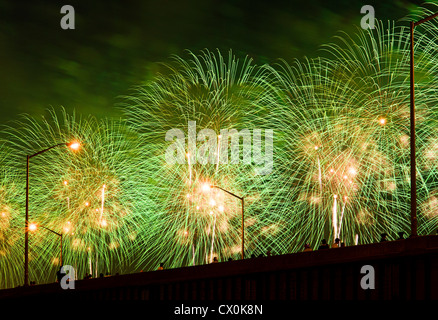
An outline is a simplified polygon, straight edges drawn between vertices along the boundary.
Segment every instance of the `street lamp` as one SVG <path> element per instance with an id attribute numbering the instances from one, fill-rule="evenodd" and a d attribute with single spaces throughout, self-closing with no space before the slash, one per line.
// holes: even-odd
<path id="1" fill-rule="evenodd" d="M 410 177 L 411 185 L 411 236 L 417 236 L 417 204 L 416 181 L 416 167 L 415 128 L 415 103 L 414 80 L 414 27 L 419 25 L 434 18 L 438 16 L 438 13 L 436 13 L 416 22 L 411 21 L 410 26 L 410 85 L 410 151 L 411 173 Z"/>
<path id="2" fill-rule="evenodd" d="M 28 236 L 29 228 L 29 222 L 28 224 L 29 218 L 29 165 L 30 159 L 34 157 L 52 149 L 59 146 L 66 146 L 72 150 L 78 150 L 80 147 L 80 143 L 76 141 L 66 143 L 60 143 L 40 151 L 32 155 L 27 155 L 26 178 L 26 194 L 25 217 L 25 243 L 24 250 L 25 248 L 24 271 L 24 287 L 29 285 L 28 274 L 28 270 L 29 256 L 28 258 L 29 240 Z"/>
<path id="3" fill-rule="evenodd" d="M 242 214 L 241 235 L 241 247 L 242 245 L 241 252 L 241 259 L 244 259 L 244 197 L 241 197 L 229 191 L 218 186 L 211 185 L 210 188 L 216 188 L 221 190 L 227 193 L 240 200 L 241 200 L 241 205 L 242 211 L 241 209 Z"/>
<path id="4" fill-rule="evenodd" d="M 30 223 L 29 226 L 29 231 L 36 231 L 39 227 L 42 228 L 43 228 L 59 236 L 60 236 L 60 264 L 62 267 L 63 263 L 63 237 L 62 233 L 59 233 L 44 226 L 38 226 L 38 225 L 34 223 Z"/>

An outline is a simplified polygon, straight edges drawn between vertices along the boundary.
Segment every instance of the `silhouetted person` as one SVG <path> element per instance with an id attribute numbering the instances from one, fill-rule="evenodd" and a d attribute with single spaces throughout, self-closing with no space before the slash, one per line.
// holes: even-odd
<path id="1" fill-rule="evenodd" d="M 62 267 L 60 267 L 60 268 L 57 272 L 56 274 L 57 278 L 57 279 L 58 284 L 61 280 L 63 276 L 61 272 Z"/>
<path id="2" fill-rule="evenodd" d="M 404 240 L 404 232 L 398 232 L 399 237 L 398 240 Z"/>
<path id="3" fill-rule="evenodd" d="M 381 236 L 380 242 L 386 242 L 387 240 L 387 233 L 382 233 Z"/>
<path id="4" fill-rule="evenodd" d="M 345 247 L 345 243 L 343 242 L 341 242 L 341 246 L 342 248 Z"/>
<path id="5" fill-rule="evenodd" d="M 340 239 L 338 238 L 337 237 L 332 245 L 332 248 L 339 248 L 340 246 Z"/>
<path id="6" fill-rule="evenodd" d="M 102 273 L 100 273 L 99 277 L 102 278 L 104 278 L 104 274 Z"/>
<path id="7" fill-rule="evenodd" d="M 268 250 L 266 255 L 267 257 L 271 257 L 272 255 L 270 250 Z"/>
<path id="8" fill-rule="evenodd" d="M 218 263 L 218 261 L 217 257 L 214 257 L 212 263 Z"/>
<path id="9" fill-rule="evenodd" d="M 255 254 L 251 254 L 251 258 L 256 258 Z"/>
<path id="10" fill-rule="evenodd" d="M 303 252 L 309 252 L 314 250 L 310 247 L 310 244 L 306 244 L 305 243 Z"/>
<path id="11" fill-rule="evenodd" d="M 329 247 L 327 243 L 326 239 L 323 239 L 321 242 L 321 244 L 318 248 L 318 250 L 325 249 L 329 249 Z"/>
<path id="12" fill-rule="evenodd" d="M 158 270 L 163 270 L 164 268 L 164 263 L 160 263 L 159 268 L 158 266 Z"/>
<path id="13" fill-rule="evenodd" d="M 228 261 L 232 261 L 234 260 L 230 257 L 229 259 L 228 257 Z"/>

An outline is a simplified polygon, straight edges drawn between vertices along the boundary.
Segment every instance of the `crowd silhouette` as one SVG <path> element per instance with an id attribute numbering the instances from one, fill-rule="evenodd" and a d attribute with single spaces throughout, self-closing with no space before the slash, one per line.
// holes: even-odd
<path id="1" fill-rule="evenodd" d="M 341 248 L 345 247 L 345 243 L 340 240 L 339 238 L 335 238 L 331 245 L 328 244 L 326 239 L 322 239 L 319 245 L 315 251 L 313 248 L 309 243 L 305 243 L 302 252 L 308 252 L 332 249 Z M 260 254 L 258 256 L 254 253 L 250 254 L 250 259 L 265 258 L 276 256 L 271 250 L 267 250 L 266 255 Z M 389 241 L 387 233 L 381 233 L 379 242 L 382 243 Z M 398 238 L 394 239 L 397 241 L 405 240 L 405 232 L 397 232 Z M 164 263 L 165 262 L 161 262 L 156 270 L 165 270 Z M 86 280 L 93 278 L 92 274 L 86 273 L 83 279 Z M 105 274 L 100 273 L 99 277 L 102 278 L 111 276 L 110 272 Z M 211 264 L 219 263 L 218 257 L 214 257 L 211 262 Z M 56 282 L 60 282 L 60 271 L 58 271 L 57 274 Z M 232 256 L 223 261 L 225 262 L 229 262 L 233 261 Z M 29 285 L 36 285 L 36 281 L 31 281 Z M 119 276 L 119 272 L 114 275 Z M 438 229 L 435 234 L 438 235 Z M 143 273 L 143 270 L 139 271 Z"/>

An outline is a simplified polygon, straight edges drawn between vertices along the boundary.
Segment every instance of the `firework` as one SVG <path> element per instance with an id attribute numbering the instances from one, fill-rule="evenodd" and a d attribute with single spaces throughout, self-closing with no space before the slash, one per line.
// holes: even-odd
<path id="1" fill-rule="evenodd" d="M 94 119 L 90 117 L 83 119 L 68 115 L 64 112 L 59 117 L 51 110 L 50 119 L 39 121 L 28 117 L 14 129 L 10 128 L 6 132 L 9 136 L 8 145 L 15 150 L 11 160 L 15 167 L 15 171 L 21 173 L 19 179 L 25 182 L 25 163 L 26 155 L 31 155 L 50 146 L 75 140 L 80 141 L 81 148 L 74 152 L 65 147 L 56 148 L 30 159 L 29 200 L 29 221 L 64 235 L 64 264 L 69 264 L 77 269 L 81 277 L 89 270 L 90 258 L 93 266 L 91 270 L 94 276 L 108 272 L 120 272 L 136 255 L 136 236 L 142 219 L 139 211 L 134 208 L 137 192 L 145 192 L 128 176 L 133 176 L 131 170 L 137 167 L 135 162 L 138 158 L 135 135 L 127 130 L 121 122 Z M 55 273 L 59 267 L 59 238 L 42 228 L 38 228 L 38 232 L 30 232 L 29 278 L 40 283 L 55 279 Z M 22 257 L 21 245 L 17 245 L 14 255 Z M 22 206 L 22 222 L 24 228 L 24 211 Z M 20 194 L 24 198 L 24 191 Z"/>
<path id="2" fill-rule="evenodd" d="M 219 53 L 205 51 L 198 56 L 190 52 L 188 60 L 176 56 L 174 63 L 165 66 L 165 71 L 154 81 L 140 88 L 131 96 L 127 97 L 122 106 L 134 131 L 138 132 L 143 146 L 142 170 L 146 172 L 141 178 L 148 187 L 148 197 L 156 203 L 151 207 L 149 202 L 144 206 L 150 228 L 144 236 L 144 241 L 149 249 L 142 260 L 158 262 L 165 261 L 169 267 L 210 262 L 213 256 L 223 259 L 230 257 L 239 257 L 241 244 L 241 220 L 240 201 L 220 191 L 205 188 L 205 184 L 214 184 L 246 197 L 250 214 L 246 218 L 246 236 L 249 251 L 258 250 L 258 231 L 274 223 L 263 217 L 263 208 L 270 190 L 263 188 L 264 177 L 257 176 L 254 164 L 241 163 L 231 163 L 230 146 L 231 142 L 221 132 L 234 129 L 239 132 L 243 129 L 270 129 L 261 126 L 263 117 L 273 103 L 267 80 L 267 70 L 256 67 L 250 59 L 238 60 L 231 53 L 225 58 Z M 176 129 L 185 134 L 184 145 L 179 146 L 183 162 L 170 164 L 164 158 L 171 142 L 165 141 L 166 133 Z M 204 163 L 198 159 L 206 139 L 199 136 L 206 129 L 214 133 L 214 147 L 208 157 L 211 161 Z M 191 133 L 197 134 L 197 138 L 190 140 Z M 230 160 L 227 164 L 223 161 L 227 156 Z"/>
<path id="3" fill-rule="evenodd" d="M 24 241 L 24 226 L 23 219 L 20 219 L 19 210 L 21 203 L 20 198 L 22 185 L 18 184 L 15 174 L 8 169 L 11 165 L 7 160 L 7 153 L 5 149 L 1 147 L 0 174 L 0 287 L 4 288 L 16 285 L 15 281 L 19 276 L 23 274 L 23 255 L 17 255 L 17 248 L 21 248 Z"/>
<path id="4" fill-rule="evenodd" d="M 330 58 L 301 62 L 290 65 L 282 63 L 273 71 L 277 79 L 278 94 L 282 102 L 282 116 L 270 119 L 276 128 L 285 128 L 282 132 L 282 149 L 278 148 L 276 162 L 280 175 L 275 182 L 283 186 L 275 196 L 275 201 L 293 204 L 289 214 L 288 230 L 296 236 L 295 250 L 299 249 L 302 243 L 309 242 L 316 246 L 322 238 L 331 239 L 339 237 L 349 245 L 355 242 L 355 234 L 359 234 L 360 243 L 375 242 L 381 233 L 395 234 L 401 230 L 409 234 L 410 214 L 409 83 L 409 34 L 406 28 L 378 23 L 376 29 L 371 31 L 360 31 L 356 40 L 340 38 L 340 44 L 332 44 L 325 47 L 326 51 L 331 54 Z M 416 46 L 418 53 L 416 71 L 419 75 L 416 80 L 418 165 L 419 223 L 421 234 L 427 234 L 436 228 L 437 223 L 432 206 L 436 191 L 436 166 L 429 161 L 435 157 L 437 92 L 437 69 L 426 38 L 420 36 Z"/>
<path id="5" fill-rule="evenodd" d="M 409 44 L 406 28 L 378 23 L 376 30 L 360 31 L 356 40 L 340 37 L 340 44 L 332 44 L 325 47 L 332 57 L 251 69 L 246 67 L 247 75 L 237 73 L 249 83 L 235 88 L 240 79 L 224 69 L 237 70 L 237 63 L 230 56 L 228 62 L 208 52 L 187 61 L 178 58 L 170 73 L 141 88 L 126 107 L 128 119 L 148 148 L 143 166 L 156 174 L 152 181 L 159 186 L 152 197 L 167 205 L 153 224 L 166 226 L 164 234 L 157 236 L 156 250 L 150 252 L 150 256 L 170 260 L 170 266 L 178 266 L 174 258 L 196 256 L 189 249 L 198 248 L 197 257 L 213 257 L 213 251 L 222 258 L 239 250 L 238 222 L 224 229 L 223 235 L 217 232 L 218 218 L 224 216 L 211 211 L 201 186 L 204 182 L 219 184 L 232 191 L 249 197 L 250 206 L 246 212 L 246 247 L 259 253 L 271 249 L 280 253 L 300 251 L 304 243 L 312 243 L 315 247 L 323 239 L 341 238 L 347 245 L 353 245 L 359 238 L 361 243 L 375 242 L 383 231 L 393 235 L 400 231 L 409 232 L 410 211 L 409 160 Z M 216 168 L 203 165 L 194 166 L 189 160 L 185 165 L 169 165 L 162 159 L 168 144 L 162 142 L 166 131 L 175 128 L 184 129 L 188 121 L 195 121 L 202 128 L 213 128 L 217 132 L 234 124 L 229 119 L 235 120 L 234 125 L 245 125 L 251 128 L 270 128 L 275 131 L 274 170 L 269 176 L 255 178 L 251 167 L 216 164 Z M 433 162 L 436 150 L 435 126 L 437 77 L 433 56 L 428 48 L 426 38 L 420 35 L 416 45 L 419 53 L 417 72 L 422 75 L 417 81 L 417 130 L 419 146 L 418 165 L 429 170 L 420 172 L 422 179 L 418 186 L 420 234 L 428 234 L 437 226 L 434 212 L 436 171 Z M 236 220 L 238 209 L 234 203 L 233 215 L 225 218 L 223 225 Z M 164 238 L 177 246 L 163 249 L 159 244 Z M 251 102 L 239 97 L 243 90 Z"/>

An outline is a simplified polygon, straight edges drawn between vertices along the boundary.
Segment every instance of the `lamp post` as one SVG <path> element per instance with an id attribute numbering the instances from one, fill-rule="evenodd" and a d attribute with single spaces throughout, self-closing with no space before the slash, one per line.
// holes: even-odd
<path id="1" fill-rule="evenodd" d="M 55 231 L 44 226 L 38 226 L 35 224 L 29 224 L 29 230 L 34 231 L 39 227 L 43 228 L 55 234 L 60 237 L 60 264 L 62 267 L 63 263 L 63 234 Z"/>
<path id="2" fill-rule="evenodd" d="M 29 285 L 28 272 L 29 256 L 28 258 L 29 244 L 29 240 L 28 236 L 29 228 L 29 222 L 28 224 L 29 218 L 29 169 L 30 159 L 34 157 L 52 149 L 59 146 L 66 146 L 73 150 L 79 149 L 80 145 L 78 142 L 72 142 L 68 143 L 60 143 L 40 151 L 32 155 L 27 155 L 26 178 L 26 193 L 25 216 L 25 243 L 24 248 L 25 252 L 24 263 L 24 287 Z"/>
<path id="3" fill-rule="evenodd" d="M 438 16 L 438 13 L 436 13 L 416 22 L 411 21 L 410 26 L 410 152 L 411 172 L 410 176 L 411 188 L 411 236 L 413 237 L 417 236 L 417 202 L 416 179 L 416 151 L 415 142 L 416 138 L 415 133 L 415 106 L 414 71 L 414 27 L 419 25 L 434 18 Z"/>
<path id="4" fill-rule="evenodd" d="M 216 186 L 212 185 L 211 188 L 216 188 L 221 190 L 240 200 L 241 200 L 242 223 L 241 226 L 241 259 L 244 259 L 244 197 L 241 197 L 229 191 L 218 186 Z"/>

